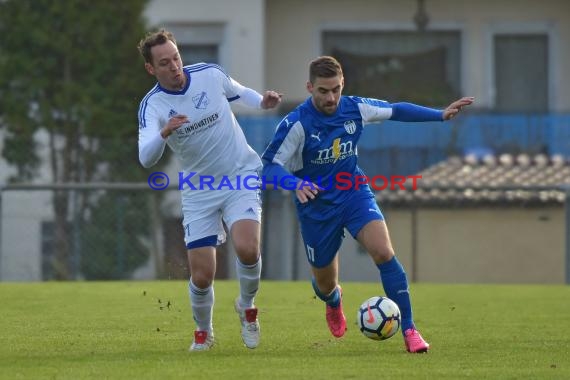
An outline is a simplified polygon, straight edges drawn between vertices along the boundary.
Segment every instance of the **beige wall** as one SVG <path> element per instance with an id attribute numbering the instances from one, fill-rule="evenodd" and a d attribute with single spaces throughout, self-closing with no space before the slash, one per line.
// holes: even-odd
<path id="1" fill-rule="evenodd" d="M 386 214 L 394 246 L 410 277 L 415 273 L 415 281 L 424 282 L 469 283 L 565 283 L 565 230 L 564 211 L 562 207 L 549 209 L 497 208 L 442 210 L 431 210 L 421 209 L 417 211 L 417 266 L 412 265 L 412 247 L 411 210 L 387 210 Z"/>
<path id="2" fill-rule="evenodd" d="M 548 33 L 551 44 L 549 61 L 550 67 L 549 75 L 550 107 L 556 111 L 570 111 L 570 76 L 565 75 L 565 68 L 570 66 L 570 0 L 502 0 L 498 1 L 484 0 L 477 1 L 457 0 L 431 0 L 425 2 L 430 19 L 429 29 L 438 30 L 462 30 L 462 85 L 464 94 L 476 96 L 479 107 L 487 107 L 494 103 L 492 40 L 493 33 L 501 32 L 516 33 L 533 32 Z M 414 26 L 412 22 L 416 1 L 410 0 L 396 2 L 387 0 L 370 1 L 364 0 L 343 1 L 337 0 L 290 0 L 284 1 L 268 0 L 266 14 L 266 86 L 283 91 L 290 100 L 300 101 L 307 96 L 305 88 L 308 61 L 322 53 L 320 35 L 323 30 L 412 30 Z"/>
<path id="3" fill-rule="evenodd" d="M 564 213 L 561 208 L 543 210 L 521 209 L 493 209 L 445 211 L 427 210 L 418 213 L 418 281 L 469 282 L 524 283 L 565 283 L 565 256 Z"/>
<path id="4" fill-rule="evenodd" d="M 414 212 L 410 209 L 385 209 L 384 212 L 395 251 L 411 281 L 443 283 L 513 283 L 564 284 L 566 271 L 565 244 L 565 216 L 563 207 L 556 207 L 539 209 L 498 207 L 474 209 L 417 209 L 415 216 L 416 225 L 414 229 Z M 275 199 L 264 207 L 271 207 L 266 216 L 264 226 L 269 232 L 263 248 L 265 278 L 287 280 L 308 280 L 311 276 L 298 228 L 293 204 L 286 194 L 281 200 Z M 346 230 L 346 236 L 340 250 L 340 270 L 339 277 L 341 281 L 379 281 L 379 272 L 369 257 Z"/>
<path id="5" fill-rule="evenodd" d="M 145 14 L 150 24 L 157 27 L 175 23 L 177 24 L 196 25 L 212 23 L 225 25 L 223 42 L 220 47 L 220 64 L 227 70 L 230 75 L 243 84 L 258 91 L 266 90 L 264 82 L 265 72 L 264 51 L 265 47 L 264 20 L 264 0 L 240 0 L 238 5 L 234 0 L 210 0 L 206 1 L 188 0 L 151 0 Z"/>
<path id="6" fill-rule="evenodd" d="M 507 208 L 490 208 L 446 210 L 442 209 L 420 209 L 416 211 L 416 249 L 414 254 L 413 211 L 409 209 L 384 210 L 394 248 L 411 281 L 442 283 L 500 283 L 507 284 L 524 283 L 547 284 L 565 284 L 566 278 L 564 211 L 562 207 L 541 209 Z M 269 238 L 264 243 L 264 268 L 267 278 L 306 280 L 312 278 L 301 241 L 295 247 L 284 240 L 295 236 L 293 229 L 298 228 L 296 223 L 291 221 L 292 202 L 286 201 L 290 211 L 273 203 L 268 220 Z M 358 243 L 345 231 L 346 237 L 340 250 L 340 281 L 379 281 L 379 272 L 367 254 L 359 248 Z"/>

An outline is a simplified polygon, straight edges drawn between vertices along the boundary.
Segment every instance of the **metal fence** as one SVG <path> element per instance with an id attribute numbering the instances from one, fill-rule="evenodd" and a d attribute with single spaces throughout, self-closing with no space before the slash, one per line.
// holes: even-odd
<path id="1" fill-rule="evenodd" d="M 165 214 L 160 206 L 161 194 L 149 190 L 147 184 L 114 184 L 9 185 L 0 190 L 0 274 L 2 280 L 97 280 L 135 278 L 160 278 L 168 275 L 166 263 L 176 258 L 164 253 L 173 251 L 172 247 L 165 247 L 165 238 L 171 240 L 166 232 L 176 219 Z"/>
<path id="2" fill-rule="evenodd" d="M 10 185 L 0 188 L 0 281 L 155 279 L 185 279 L 189 276 L 181 223 L 178 191 L 151 191 L 146 183 L 138 184 L 115 183 L 111 184 Z M 390 195 L 378 194 L 378 199 L 387 219 L 396 251 L 405 266 L 412 281 L 449 282 L 507 282 L 570 283 L 570 212 L 567 206 L 570 195 L 566 188 L 525 187 L 524 191 L 564 191 L 566 202 L 530 206 L 520 203 L 508 206 L 484 205 L 464 207 L 452 202 L 435 207 L 412 201 L 399 204 L 390 201 Z M 263 278 L 281 280 L 304 280 L 310 277 L 290 192 L 266 191 L 264 195 L 264 213 L 262 232 Z M 348 236 L 341 247 L 341 279 L 355 281 L 378 281 L 378 274 L 370 259 L 357 243 Z M 234 259 L 231 244 L 225 244 L 218 249 L 218 278 L 233 278 Z M 456 187 L 457 192 L 485 191 L 485 187 L 478 189 Z M 443 189 L 423 187 L 423 194 Z M 515 187 L 504 187 L 505 191 L 522 191 Z"/>
<path id="3" fill-rule="evenodd" d="M 380 124 L 367 126 L 358 145 L 360 167 L 366 172 L 387 175 L 393 174 L 406 175 L 414 173 L 443 160 L 453 154 L 462 155 L 472 152 L 489 153 L 497 155 L 504 153 L 517 154 L 522 153 L 570 156 L 570 114 L 510 114 L 470 112 L 445 123 L 438 122 L 408 123 L 386 121 Z M 238 120 L 243 128 L 249 143 L 258 153 L 262 153 L 272 138 L 280 118 L 263 116 L 239 116 Z"/>

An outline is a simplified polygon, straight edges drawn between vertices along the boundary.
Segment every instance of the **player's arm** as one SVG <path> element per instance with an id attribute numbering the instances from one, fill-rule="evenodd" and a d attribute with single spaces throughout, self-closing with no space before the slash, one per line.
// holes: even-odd
<path id="1" fill-rule="evenodd" d="M 297 198 L 301 203 L 305 203 L 315 198 L 322 189 L 318 185 L 306 180 L 300 179 L 291 173 L 280 164 L 263 159 L 263 167 L 262 176 L 265 187 L 270 184 L 276 187 L 280 187 L 286 190 L 295 190 Z"/>
<path id="2" fill-rule="evenodd" d="M 299 121 L 292 121 L 295 119 L 290 115 L 282 120 L 278 127 L 273 139 L 263 154 L 262 158 L 264 165 L 262 175 L 262 180 L 264 184 L 273 184 L 275 188 L 280 186 L 285 189 L 295 189 L 296 195 L 298 199 L 301 203 L 305 203 L 310 199 L 314 199 L 320 189 L 318 186 L 295 176 L 292 172 L 300 170 L 303 166 L 302 157 L 302 149 L 304 145 L 304 139 L 305 135 L 303 127 Z M 290 122 L 288 118 L 292 118 Z"/>
<path id="3" fill-rule="evenodd" d="M 282 96 L 280 93 L 273 91 L 265 91 L 263 95 L 260 94 L 256 91 L 241 84 L 232 78 L 219 67 L 216 67 L 215 73 L 222 82 L 228 101 L 237 103 L 253 109 L 270 109 L 275 107 L 280 104 Z"/>
<path id="4" fill-rule="evenodd" d="M 372 98 L 351 97 L 357 102 L 359 110 L 363 120 L 363 124 L 368 123 L 380 122 L 386 120 L 391 120 L 405 122 L 438 121 L 443 121 L 443 111 L 431 108 L 421 106 L 411 103 L 403 102 L 391 104 L 385 101 Z"/>
<path id="5" fill-rule="evenodd" d="M 298 121 L 294 121 L 290 113 L 278 125 L 272 140 L 263 153 L 261 157 L 264 165 L 262 173 L 262 179 L 265 186 L 270 185 L 269 188 L 278 188 L 280 184 L 293 182 L 296 186 L 300 179 L 293 175 L 291 171 L 302 169 L 302 157 L 298 156 L 299 148 L 303 146 L 304 142 L 304 133 L 302 125 Z"/>
<path id="6" fill-rule="evenodd" d="M 436 121 L 443 121 L 443 111 L 406 102 L 392 103 L 392 114 L 389 120 L 405 122 L 413 122 Z"/>
<path id="7" fill-rule="evenodd" d="M 296 189 L 301 181 L 301 179 L 297 177 L 286 169 L 282 164 L 274 162 L 269 161 L 264 158 L 262 160 L 263 164 L 263 168 L 262 173 L 263 183 L 265 188 L 276 189 L 280 187 L 284 189 L 292 188 Z"/>
<path id="8" fill-rule="evenodd" d="M 275 107 L 280 103 L 282 98 L 282 94 L 271 90 L 265 91 L 263 95 L 252 89 L 246 87 L 242 87 L 243 89 L 239 96 L 235 101 L 241 104 L 251 108 L 266 109 L 270 109 Z"/>
<path id="9" fill-rule="evenodd" d="M 438 121 L 449 120 L 459 112 L 463 106 L 471 104 L 475 100 L 471 97 L 466 97 L 458 100 L 452 103 L 444 110 L 436 109 L 407 102 L 400 102 L 391 104 L 384 101 L 371 98 L 362 98 L 354 97 L 358 104 L 364 122 L 377 122 L 385 120 L 391 120 L 405 122 L 415 122 Z"/>
<path id="10" fill-rule="evenodd" d="M 389 120 L 409 122 L 436 121 L 443 121 L 451 119 L 460 111 L 462 107 L 473 103 L 474 99 L 473 97 L 464 97 L 452 103 L 444 110 L 440 110 L 404 102 L 392 104 L 392 115 Z"/>
<path id="11" fill-rule="evenodd" d="M 152 107 L 145 107 L 143 112 L 139 112 L 139 138 L 138 142 L 139 152 L 139 160 L 142 166 L 146 168 L 153 166 L 159 161 L 164 151 L 166 143 L 166 139 L 188 119 L 183 115 L 176 115 L 169 120 L 161 129 L 160 124 L 160 120 L 155 113 Z"/>
<path id="12" fill-rule="evenodd" d="M 303 132 L 297 126 L 293 126 L 286 117 L 281 121 L 276 130 L 274 137 L 262 155 L 263 168 L 262 175 L 262 180 L 264 187 L 273 188 L 283 187 L 284 182 L 291 183 L 292 181 L 296 188 L 300 180 L 284 167 L 287 166 L 292 167 L 291 162 L 297 151 L 299 146 L 302 146 L 302 140 L 299 135 Z"/>

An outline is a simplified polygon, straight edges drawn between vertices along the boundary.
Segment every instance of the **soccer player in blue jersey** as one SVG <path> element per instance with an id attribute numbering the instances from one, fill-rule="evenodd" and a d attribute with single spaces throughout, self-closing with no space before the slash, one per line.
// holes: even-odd
<path id="1" fill-rule="evenodd" d="M 196 326 L 190 351 L 202 351 L 210 349 L 214 342 L 212 319 L 216 265 L 215 246 L 225 241 L 226 236 L 222 222 L 228 227 L 237 256 L 236 269 L 240 291 L 234 304 L 239 317 L 243 342 L 249 348 L 258 347 L 260 330 L 254 298 L 258 290 L 261 272 L 260 233 L 261 206 L 258 188 L 237 189 L 219 186 L 224 179 L 236 184 L 236 178 L 256 176 L 262 166 L 260 158 L 248 144 L 229 104 L 232 100 L 254 109 L 272 109 L 280 103 L 281 95 L 273 91 L 266 91 L 263 96 L 252 89 L 243 86 L 232 78 L 219 66 L 205 63 L 183 66 L 174 36 L 169 31 L 161 30 L 147 35 L 139 44 L 139 50 L 144 59 L 147 72 L 157 78 L 157 83 L 141 101 L 139 111 L 139 160 L 144 167 L 151 167 L 162 157 L 166 144 L 170 147 L 180 163 L 189 185 L 182 189 L 183 224 L 190 272 L 189 292 L 193 316 Z M 207 176 L 214 179 L 213 190 L 191 183 L 200 176 Z"/>
<path id="2" fill-rule="evenodd" d="M 402 317 L 402 330 L 407 352 L 427 352 L 430 346 L 422 337 L 414 324 L 407 277 L 404 269 L 395 255 L 384 218 L 368 185 L 362 183 L 363 173 L 357 164 L 357 144 L 366 125 L 386 120 L 412 122 L 449 120 L 474 100 L 469 96 L 453 102 L 444 111 L 407 103 L 390 103 L 376 99 L 342 95 L 344 79 L 341 65 L 334 57 L 324 56 L 317 58 L 310 63 L 307 89 L 311 96 L 283 119 L 279 124 L 273 139 L 262 156 L 264 167 L 262 179 L 268 183 L 278 184 L 289 183 L 292 177 L 295 182 L 295 201 L 306 253 L 313 274 L 312 285 L 317 296 L 326 303 L 326 320 L 331 333 L 336 337 L 342 337 L 346 329 L 346 320 L 342 308 L 342 290 L 338 283 L 338 253 L 346 228 L 367 251 L 378 268 L 386 295 L 398 304 Z M 338 182 L 340 173 L 342 177 L 342 183 Z"/>

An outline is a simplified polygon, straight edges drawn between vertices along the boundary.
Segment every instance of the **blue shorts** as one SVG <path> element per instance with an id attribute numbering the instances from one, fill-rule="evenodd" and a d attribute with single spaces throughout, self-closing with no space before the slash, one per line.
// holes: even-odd
<path id="1" fill-rule="evenodd" d="M 336 255 L 341 245 L 344 234 L 345 227 L 355 239 L 359 231 L 369 222 L 375 220 L 384 220 L 384 217 L 380 210 L 372 193 L 365 191 L 355 191 L 345 203 L 339 207 L 338 205 L 330 206 L 339 209 L 331 217 L 326 220 L 316 220 L 309 217 L 301 216 L 300 219 L 301 233 L 303 238 L 308 261 L 313 267 L 322 268 L 330 264 Z"/>

